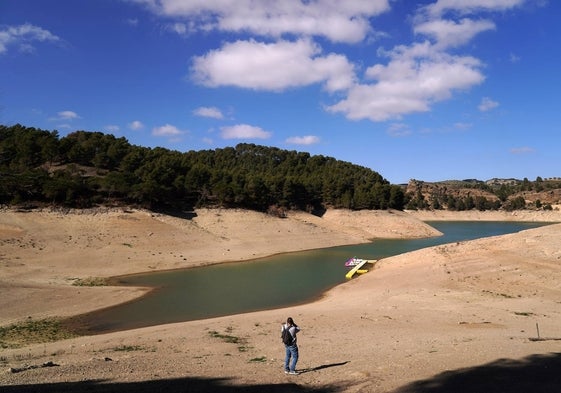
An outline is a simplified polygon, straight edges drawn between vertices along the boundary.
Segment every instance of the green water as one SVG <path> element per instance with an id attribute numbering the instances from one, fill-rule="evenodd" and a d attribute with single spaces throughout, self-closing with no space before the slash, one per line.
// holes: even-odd
<path id="1" fill-rule="evenodd" d="M 346 268 L 343 263 L 352 256 L 368 259 L 379 259 L 435 245 L 511 233 L 540 226 L 544 224 L 512 222 L 431 222 L 432 226 L 444 233 L 441 237 L 410 240 L 377 240 L 371 243 L 279 255 L 248 262 L 223 264 L 205 267 L 128 276 L 118 280 L 122 285 L 147 286 L 157 288 L 148 295 L 135 301 L 79 317 L 76 322 L 90 333 L 97 333 L 236 314 L 252 311 L 277 308 L 310 301 L 320 296 L 327 290 L 345 281 Z"/>

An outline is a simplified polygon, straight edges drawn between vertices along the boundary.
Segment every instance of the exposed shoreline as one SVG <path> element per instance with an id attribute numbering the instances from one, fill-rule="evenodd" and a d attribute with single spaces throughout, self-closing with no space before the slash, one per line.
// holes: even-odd
<path id="1" fill-rule="evenodd" d="M 224 263 L 246 261 L 283 253 L 367 242 L 376 237 L 391 238 L 425 237 L 439 235 L 438 231 L 403 212 L 372 211 L 366 212 L 330 211 L 322 218 L 300 212 L 291 213 L 287 219 L 281 219 L 251 211 L 242 210 L 202 209 L 190 220 L 139 210 L 114 209 L 100 212 L 96 210 L 65 213 L 48 211 L 20 212 L 4 211 L 2 215 L 0 238 L 5 254 L 0 290 L 8 293 L 0 302 L 4 311 L 0 322 L 4 324 L 29 317 L 65 317 L 88 312 L 135 299 L 146 292 L 145 288 L 93 286 L 72 286 L 76 279 L 105 278 L 156 271 L 170 270 Z M 26 298 L 26 306 L 10 307 L 16 299 Z M 75 301 L 70 304 L 60 290 L 69 294 Z M 44 305 L 45 298 L 64 300 Z"/>
<path id="2" fill-rule="evenodd" d="M 53 360 L 59 368 L 38 368 L 16 374 L 0 373 L 0 385 L 16 385 L 52 382 L 106 380 L 116 388 L 132 381 L 164 383 L 175 377 L 184 383 L 201 383 L 199 391 L 218 391 L 215 378 L 228 378 L 222 383 L 239 386 L 263 386 L 264 390 L 287 383 L 287 392 L 296 385 L 308 389 L 330 386 L 345 392 L 386 392 L 444 371 L 479 366 L 500 358 L 518 359 L 557 351 L 555 341 L 529 341 L 538 322 L 544 336 L 561 337 L 560 297 L 561 253 L 557 248 L 561 223 L 514 234 L 430 248 L 388 258 L 367 275 L 338 286 L 314 302 L 291 307 L 111 333 L 13 349 L 0 349 L 7 368 Z M 561 222 L 559 211 L 516 214 L 440 214 L 436 212 L 364 212 L 330 211 L 322 218 L 294 212 L 285 221 L 254 212 L 201 210 L 191 221 L 141 211 L 70 214 L 39 212 L 24 213 L 0 211 L 0 326 L 21 320 L 76 315 L 141 296 L 144 290 L 139 288 L 71 286 L 74 279 L 136 273 L 258 258 L 271 254 L 365 242 L 375 238 L 433 237 L 439 234 L 422 221 L 465 220 Z M 283 374 L 277 325 L 290 314 L 302 327 L 300 368 L 308 371 L 292 380 Z M 223 335 L 237 336 L 246 349 L 241 353 L 235 346 L 218 338 Z M 115 352 L 119 346 L 134 348 L 129 352 Z M 106 355 L 112 362 L 98 360 Z"/>
<path id="3" fill-rule="evenodd" d="M 313 297 L 287 306 L 270 307 L 249 311 L 230 314 L 231 315 L 240 314 L 263 311 L 267 311 L 289 307 L 294 307 L 313 303 L 321 300 L 326 294 L 337 286 L 343 284 L 342 282 Z M 109 333 L 123 330 L 119 328 L 108 331 L 84 330 L 82 318 L 86 314 L 81 314 L 74 322 L 70 321 L 70 324 L 65 323 L 66 326 L 71 327 L 73 331 L 80 332 L 81 335 L 88 334 L 95 335 Z M 134 272 L 108 278 L 108 285 L 111 285 L 124 288 L 135 288 L 131 285 L 122 285 L 118 284 L 120 279 L 133 276 L 155 273 L 155 272 Z M 213 262 L 203 266 L 195 266 L 200 267 L 222 265 L 232 263 L 244 263 L 263 259 L 264 257 L 245 259 L 241 261 L 223 261 Z M 479 221 L 496 222 L 530 222 L 534 223 L 539 222 L 547 224 L 535 217 L 531 220 L 520 221 L 516 220 L 497 220 L 497 217 L 487 217 L 488 219 Z M 428 220 L 427 223 L 436 222 L 447 222 L 452 221 L 456 222 L 467 221 L 474 221 L 463 216 L 461 219 L 444 219 Z M 148 287 L 145 293 L 136 298 L 129 300 L 129 302 L 134 302 L 146 296 L 150 296 L 152 291 L 160 289 L 157 287 Z M 179 271 L 192 268 L 194 267 L 181 267 L 177 268 L 158 270 L 157 273 Z M 195 320 L 203 320 L 216 318 L 218 316 L 209 316 L 204 318 L 188 319 L 181 322 L 187 322 Z M 268 255 L 268 257 L 294 253 L 298 251 L 289 251 Z M 102 309 L 120 307 L 126 303 L 121 303 L 106 307 Z M 148 326 L 138 326 L 131 328 L 123 329 L 125 330 L 136 329 Z M 94 310 L 90 312 L 95 317 L 98 310 Z M 86 317 L 87 321 L 91 321 L 91 317 Z M 368 243 L 371 241 L 367 241 L 363 243 Z M 326 248 L 331 248 L 331 245 Z M 432 216 L 426 215 L 430 218 Z M 154 324 L 149 326 L 156 326 Z"/>

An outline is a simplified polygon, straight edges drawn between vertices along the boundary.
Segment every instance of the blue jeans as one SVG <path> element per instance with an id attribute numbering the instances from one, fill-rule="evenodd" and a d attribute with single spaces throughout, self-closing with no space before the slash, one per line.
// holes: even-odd
<path id="1" fill-rule="evenodd" d="M 285 361 L 285 371 L 295 371 L 299 355 L 298 351 L 298 347 L 297 345 L 293 345 L 291 346 L 285 345 L 286 352 Z M 292 362 L 290 365 L 290 361 L 292 357 Z"/>

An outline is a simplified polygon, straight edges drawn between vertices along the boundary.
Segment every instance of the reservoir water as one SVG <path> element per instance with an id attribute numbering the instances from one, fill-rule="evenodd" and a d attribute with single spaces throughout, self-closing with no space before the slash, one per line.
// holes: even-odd
<path id="1" fill-rule="evenodd" d="M 259 310 L 272 309 L 311 301 L 319 297 L 327 290 L 345 281 L 346 268 L 343 263 L 352 256 L 367 259 L 379 259 L 419 249 L 442 244 L 511 233 L 544 225 L 537 223 L 513 222 L 430 222 L 429 224 L 442 232 L 443 236 L 425 239 L 401 240 L 376 240 L 371 243 L 283 254 L 246 262 L 221 264 L 204 267 L 142 274 L 118 278 L 119 285 L 143 286 L 156 288 L 147 295 L 134 301 L 75 318 L 71 325 L 80 325 L 80 330 L 91 334 L 235 314 Z"/>

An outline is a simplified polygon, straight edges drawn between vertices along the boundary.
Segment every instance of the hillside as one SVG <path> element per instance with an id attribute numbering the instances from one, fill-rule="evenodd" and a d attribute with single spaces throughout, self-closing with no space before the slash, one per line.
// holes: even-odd
<path id="1" fill-rule="evenodd" d="M 561 178 L 527 180 L 529 179 L 453 180 L 431 183 L 413 179 L 405 186 L 393 185 L 374 170 L 330 157 L 258 145 L 241 143 L 235 146 L 212 150 L 179 152 L 158 147 L 152 148 L 132 145 L 124 138 L 98 132 L 77 131 L 60 138 L 57 131 L 48 131 L 16 125 L 10 127 L 0 126 L 0 205 L 28 208 L 51 206 L 90 208 L 98 206 L 136 207 L 162 212 L 189 212 L 196 208 L 211 207 L 248 209 L 283 217 L 291 210 L 305 211 L 320 216 L 328 209 L 373 210 L 395 209 L 464 211 L 469 210 L 551 210 L 561 203 Z"/>
<path id="2" fill-rule="evenodd" d="M 159 211 L 179 210 L 188 211 L 202 207 L 244 208 L 263 212 L 268 210 L 281 217 L 288 210 L 300 210 L 319 214 L 328 208 L 369 209 L 403 209 L 404 198 L 402 188 L 391 184 L 374 170 L 330 157 L 251 144 L 244 144 L 212 150 L 179 152 L 159 147 L 153 148 L 132 145 L 124 138 L 98 132 L 75 131 L 61 138 L 56 131 L 46 131 L 17 125 L 10 127 L 0 126 L 0 204 L 15 206 L 58 206 L 88 208 L 101 205 L 141 207 Z"/>
<path id="3" fill-rule="evenodd" d="M 558 209 L 561 202 L 561 178 L 544 179 L 538 178 L 534 181 L 513 179 L 494 179 L 483 181 L 474 179 L 462 180 L 451 180 L 439 182 L 428 182 L 412 179 L 404 188 L 407 200 L 406 209 L 430 209 L 460 211 L 473 209 L 482 211 L 487 210 L 504 210 L 509 211 L 522 209 L 537 210 L 547 210 Z"/>

